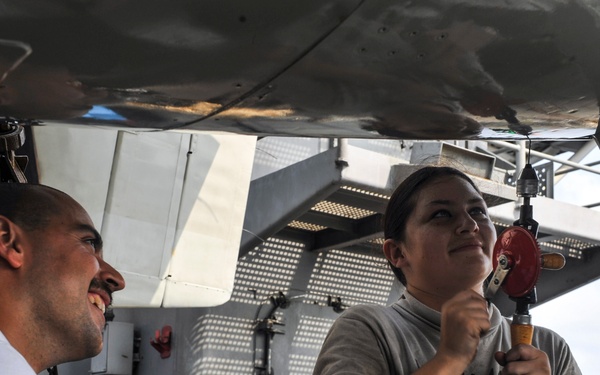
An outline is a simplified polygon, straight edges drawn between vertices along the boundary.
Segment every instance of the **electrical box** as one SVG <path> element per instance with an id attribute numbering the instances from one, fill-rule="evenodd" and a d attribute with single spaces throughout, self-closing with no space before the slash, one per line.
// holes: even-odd
<path id="1" fill-rule="evenodd" d="M 131 323 L 109 321 L 106 323 L 103 335 L 103 348 L 100 354 L 92 358 L 90 374 L 132 375 L 133 359 L 133 351 L 134 339 L 133 324 Z"/>
<path id="2" fill-rule="evenodd" d="M 449 166 L 464 168 L 469 175 L 490 179 L 494 170 L 495 162 L 495 157 L 479 152 L 463 148 L 442 142 L 414 142 L 410 162 L 410 164 L 436 164 L 450 161 Z"/>

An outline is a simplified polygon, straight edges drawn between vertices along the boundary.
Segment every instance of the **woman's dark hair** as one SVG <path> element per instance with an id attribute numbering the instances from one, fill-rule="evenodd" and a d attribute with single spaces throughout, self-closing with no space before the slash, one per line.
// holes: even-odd
<path id="1" fill-rule="evenodd" d="M 471 179 L 466 174 L 455 168 L 443 166 L 426 166 L 416 171 L 407 177 L 396 189 L 389 200 L 383 220 L 384 240 L 391 239 L 398 241 L 403 241 L 405 237 L 406 224 L 415 207 L 418 193 L 431 182 L 440 178 L 450 176 L 455 176 L 463 179 L 473 186 L 481 195 L 480 191 Z M 388 261 L 392 270 L 399 281 L 406 286 L 406 279 L 401 269 L 397 268 Z"/>

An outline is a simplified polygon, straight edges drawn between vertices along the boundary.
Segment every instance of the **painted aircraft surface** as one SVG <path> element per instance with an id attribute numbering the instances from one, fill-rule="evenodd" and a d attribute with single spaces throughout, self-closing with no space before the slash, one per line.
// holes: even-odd
<path id="1" fill-rule="evenodd" d="M 507 139 L 526 135 L 539 139 L 591 138 L 597 130 L 600 83 L 600 6 L 596 0 L 508 0 L 504 1 L 448 0 L 392 1 L 387 0 L 281 1 L 104 0 L 0 1 L 0 116 L 31 124 L 56 122 L 138 129 L 174 129 L 186 131 L 220 131 L 267 136 L 432 139 Z"/>
<path id="2" fill-rule="evenodd" d="M 228 323 L 227 331 L 252 331 L 247 317 L 258 316 L 257 301 L 284 287 L 264 281 L 286 279 L 290 272 L 281 265 L 281 256 L 301 257 L 292 290 L 315 290 L 308 273 L 318 266 L 316 254 L 299 245 L 280 251 L 277 243 L 252 253 L 254 246 L 240 246 L 244 234 L 262 240 L 277 233 L 298 234 L 297 228 L 286 228 L 291 219 L 318 219 L 330 223 L 324 234 L 305 231 L 301 236 L 347 244 L 375 236 L 374 223 L 384 203 L 378 195 L 359 196 L 365 185 L 387 191 L 395 166 L 407 166 L 407 159 L 374 163 L 385 156 L 339 141 L 339 147 L 314 156 L 303 171 L 279 169 L 254 178 L 257 138 L 268 152 L 269 136 L 305 138 L 328 138 L 432 140 L 577 140 L 575 151 L 598 135 L 600 80 L 600 2 L 596 0 L 252 0 L 0 0 L 0 136 L 15 125 L 35 125 L 35 150 L 38 161 L 26 171 L 39 170 L 41 182 L 67 191 L 85 206 L 105 239 L 105 258 L 125 276 L 128 288 L 115 295 L 115 307 L 162 307 L 182 309 L 122 313 L 143 329 L 142 337 L 152 337 L 154 328 L 176 318 L 174 367 L 190 369 L 187 373 L 202 373 L 212 363 L 231 365 L 229 373 L 250 373 L 257 357 L 228 351 L 213 354 L 209 336 L 226 331 L 212 321 Z M 547 300 L 598 278 L 597 211 L 567 206 L 538 197 L 534 204 L 546 242 L 561 245 L 567 237 L 577 246 L 560 276 L 541 276 L 540 301 Z M 323 199 L 325 189 L 333 203 L 357 202 L 374 212 L 355 221 L 311 209 Z M 337 317 L 330 300 L 295 304 L 290 325 L 306 311 L 324 338 L 327 328 L 320 322 Z M 387 271 L 374 266 L 365 274 L 351 274 L 349 279 L 318 279 L 314 286 L 325 280 L 328 294 L 350 304 L 357 301 L 335 288 Z M 146 343 L 138 374 L 173 373 L 172 361 L 162 361 Z M 306 359 L 306 350 L 288 353 L 274 345 L 273 368 L 289 368 L 289 353 Z M 383 294 L 369 288 L 365 299 L 380 296 L 379 304 L 397 297 L 386 283 Z M 509 201 L 497 214 L 511 223 L 516 213 L 511 190 Z M 216 307 L 197 318 L 187 307 Z M 262 254 L 273 255 L 273 265 L 257 263 Z M 244 343 L 250 336 L 229 335 L 226 340 Z M 221 132 L 256 137 L 230 137 Z M 362 189 L 346 189 L 351 181 Z M 248 366 L 239 371 L 240 357 Z M 322 149 L 313 143 L 303 149 Z"/>
<path id="3" fill-rule="evenodd" d="M 596 0 L 530 0 L 508 1 L 448 0 L 392 1 L 385 0 L 289 1 L 104 0 L 0 1 L 0 134 L 15 125 L 49 125 L 36 127 L 35 156 L 42 182 L 70 192 L 86 205 L 109 240 L 119 239 L 107 255 L 126 274 L 130 291 L 122 306 L 200 306 L 221 303 L 230 296 L 240 243 L 239 236 L 207 229 L 219 220 L 205 212 L 224 213 L 217 228 L 232 228 L 250 234 L 244 217 L 250 186 L 256 137 L 341 138 L 426 140 L 498 139 L 573 140 L 576 147 L 598 134 L 598 97 L 600 93 L 600 6 Z M 210 302 L 184 293 L 170 299 L 168 290 L 194 284 L 194 296 L 206 281 L 187 265 L 197 261 L 198 249 L 218 248 L 229 254 L 227 279 L 212 289 L 217 291 Z M 157 235 L 142 246 L 138 236 L 127 236 L 136 230 Z M 232 141 L 213 135 L 224 133 L 257 136 Z M 137 247 L 145 248 L 149 265 L 137 261 Z M 227 196 L 222 181 L 234 181 L 238 188 Z M 276 220 L 284 228 L 288 211 Z M 301 205 L 306 212 L 314 202 L 309 199 Z M 57 125 L 88 131 L 84 135 Z"/>

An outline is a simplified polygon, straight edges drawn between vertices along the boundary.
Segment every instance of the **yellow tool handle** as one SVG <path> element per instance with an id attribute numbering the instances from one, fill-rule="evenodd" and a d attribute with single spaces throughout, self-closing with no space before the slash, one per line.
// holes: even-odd
<path id="1" fill-rule="evenodd" d="M 562 269 L 565 265 L 566 261 L 563 255 L 559 253 L 545 253 L 547 254 L 542 254 L 541 259 L 541 268 L 549 270 L 558 270 Z"/>
<path id="2" fill-rule="evenodd" d="M 521 324 L 512 322 L 511 327 L 511 343 L 513 347 L 519 344 L 525 344 L 532 345 L 532 339 L 534 330 L 534 326 L 529 324 Z"/>

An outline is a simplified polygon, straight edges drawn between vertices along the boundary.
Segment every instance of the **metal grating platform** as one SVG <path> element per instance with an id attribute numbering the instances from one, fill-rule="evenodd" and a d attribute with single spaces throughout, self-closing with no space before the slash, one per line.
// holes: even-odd
<path id="1" fill-rule="evenodd" d="M 314 297 L 326 295 L 341 298 L 345 304 L 352 305 L 359 303 L 370 303 L 386 305 L 394 279 L 382 255 L 380 249 L 375 250 L 373 255 L 354 253 L 340 249 L 320 253 L 314 266 L 308 286 L 308 297 Z"/>
<path id="2" fill-rule="evenodd" d="M 281 291 L 287 293 L 297 269 L 300 258 L 305 249 L 304 244 L 279 238 L 272 238 L 260 247 L 253 250 L 245 257 L 243 262 L 239 262 L 235 278 L 236 282 L 232 295 L 231 301 L 258 305 L 262 303 L 275 291 Z"/>
<path id="3" fill-rule="evenodd" d="M 356 304 L 371 303 L 384 305 L 397 298 L 394 286 L 394 278 L 377 246 L 356 248 L 352 251 L 337 249 L 322 253 L 310 252 L 300 243 L 274 236 L 239 259 L 237 275 L 232 299 L 224 305 L 212 308 L 197 320 L 187 339 L 185 348 L 195 360 L 187 362 L 184 374 L 266 374 L 264 367 L 271 366 L 274 374 L 310 375 L 324 339 L 331 325 L 343 309 Z M 262 320 L 270 318 L 277 322 L 269 352 L 265 344 L 265 335 L 256 329 Z M 276 309 L 272 297 L 285 295 L 287 304 Z M 340 301 L 340 310 L 335 310 L 330 301 Z M 267 355 L 271 363 L 264 362 Z"/>

